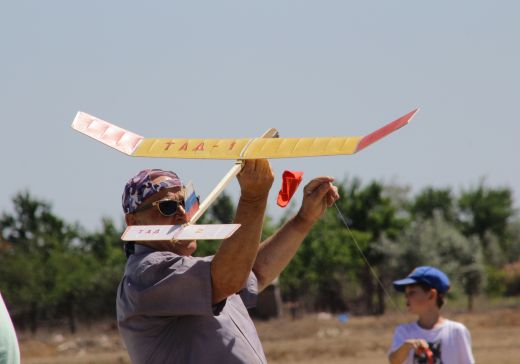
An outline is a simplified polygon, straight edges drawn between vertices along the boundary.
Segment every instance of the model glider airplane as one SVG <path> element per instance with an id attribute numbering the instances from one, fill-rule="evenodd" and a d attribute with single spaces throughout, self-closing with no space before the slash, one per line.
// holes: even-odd
<path id="1" fill-rule="evenodd" d="M 235 176 L 241 171 L 243 160 L 254 159 L 289 158 L 354 154 L 409 123 L 418 110 L 416 109 L 371 133 L 363 136 L 288 138 L 279 138 L 277 129 L 270 129 L 259 138 L 217 139 L 146 138 L 83 112 L 78 112 L 72 124 L 72 128 L 130 156 L 146 157 L 209 159 L 230 159 L 238 161 L 201 204 L 189 205 L 194 213 L 186 225 L 166 225 L 128 226 L 121 239 L 127 241 L 214 239 L 220 240 L 229 237 L 239 228 L 239 224 L 194 225 L 196 222 Z M 186 196 L 186 201 L 194 201 L 194 190 Z"/>

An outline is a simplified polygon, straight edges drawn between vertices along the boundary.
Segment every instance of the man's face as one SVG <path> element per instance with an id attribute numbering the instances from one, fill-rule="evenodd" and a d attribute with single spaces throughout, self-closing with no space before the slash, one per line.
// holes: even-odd
<path id="1" fill-rule="evenodd" d="M 176 213 L 170 216 L 165 216 L 161 214 L 157 207 L 146 208 L 141 211 L 128 214 L 126 219 L 128 225 L 181 225 L 187 223 L 186 211 L 179 203 Z M 167 199 L 174 200 L 179 202 L 184 200 L 184 190 L 180 187 L 172 187 L 161 190 L 145 199 L 139 206 L 139 208 L 150 206 L 157 201 Z M 171 244 L 172 249 L 168 249 L 180 255 L 188 256 L 193 254 L 197 247 L 197 242 L 194 240 L 184 240 L 182 241 L 176 241 Z M 154 184 L 169 178 L 165 176 L 160 176 L 152 180 Z"/>

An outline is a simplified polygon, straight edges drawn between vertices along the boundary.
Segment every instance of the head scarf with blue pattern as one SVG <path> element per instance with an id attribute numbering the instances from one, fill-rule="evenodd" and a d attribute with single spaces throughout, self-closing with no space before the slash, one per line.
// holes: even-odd
<path id="1" fill-rule="evenodd" d="M 122 205 L 124 213 L 127 214 L 134 212 L 145 199 L 163 189 L 174 187 L 182 187 L 182 182 L 176 173 L 159 169 L 146 169 L 141 171 L 126 183 L 122 197 Z M 158 183 L 154 183 L 153 180 L 162 176 L 167 177 L 167 178 Z"/>

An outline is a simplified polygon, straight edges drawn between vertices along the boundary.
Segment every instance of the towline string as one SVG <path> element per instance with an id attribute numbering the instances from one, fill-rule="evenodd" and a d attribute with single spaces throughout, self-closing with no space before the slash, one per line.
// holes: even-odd
<path id="1" fill-rule="evenodd" d="M 343 223 L 347 230 L 357 249 L 361 255 L 364 261 L 368 266 L 371 273 L 376 280 L 383 291 L 396 310 L 404 316 L 405 314 L 388 292 L 385 288 L 374 269 L 370 263 L 368 259 L 360 247 L 345 218 L 343 214 L 335 202 L 334 205 L 338 213 L 338 216 Z"/>

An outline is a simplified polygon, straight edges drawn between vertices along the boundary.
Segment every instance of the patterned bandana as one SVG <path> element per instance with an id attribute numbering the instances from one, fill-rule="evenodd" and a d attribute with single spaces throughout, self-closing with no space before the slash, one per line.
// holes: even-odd
<path id="1" fill-rule="evenodd" d="M 159 169 L 144 169 L 126 183 L 122 197 L 122 205 L 124 213 L 127 214 L 134 212 L 143 201 L 148 197 L 165 188 L 176 187 L 182 187 L 182 183 L 177 174 L 173 172 Z M 164 176 L 169 178 L 154 184 L 152 180 L 160 176 Z"/>

